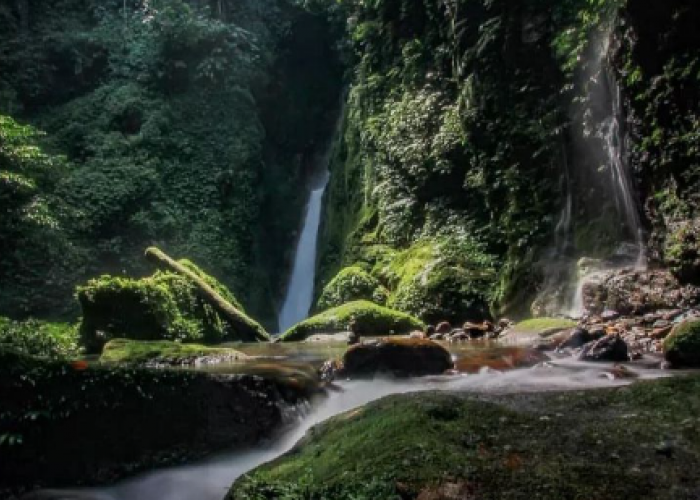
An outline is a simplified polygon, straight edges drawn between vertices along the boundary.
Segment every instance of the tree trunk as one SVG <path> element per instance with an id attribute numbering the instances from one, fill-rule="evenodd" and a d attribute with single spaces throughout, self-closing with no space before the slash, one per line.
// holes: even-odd
<path id="1" fill-rule="evenodd" d="M 262 326 L 237 309 L 201 278 L 196 274 L 165 254 L 157 248 L 152 247 L 147 249 L 145 254 L 146 258 L 160 268 L 171 271 L 187 278 L 196 286 L 198 295 L 214 308 L 233 328 L 247 340 L 269 340 L 269 335 Z"/>

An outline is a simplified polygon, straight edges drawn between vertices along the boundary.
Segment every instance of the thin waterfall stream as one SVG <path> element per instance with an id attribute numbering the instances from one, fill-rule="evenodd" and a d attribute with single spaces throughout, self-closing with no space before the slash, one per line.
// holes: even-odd
<path id="1" fill-rule="evenodd" d="M 284 302 L 279 315 L 279 331 L 283 332 L 297 323 L 307 318 L 312 304 L 314 287 L 318 236 L 321 218 L 323 196 L 329 179 L 328 173 L 324 170 L 315 188 L 311 190 L 301 235 L 299 239 L 296 251 L 290 280 Z M 326 162 L 325 168 L 327 164 L 328 154 L 323 158 Z"/>
<path id="2" fill-rule="evenodd" d="M 583 122 L 584 140 L 592 139 L 602 151 L 602 165 L 589 164 L 599 170 L 588 175 L 599 175 L 601 170 L 610 177 L 605 183 L 614 202 L 618 228 L 618 251 L 623 250 L 623 257 L 614 263 L 607 263 L 587 269 L 578 269 L 574 294 L 564 312 L 573 317 L 579 317 L 585 312 L 584 297 L 584 285 L 602 277 L 606 271 L 623 267 L 632 267 L 639 270 L 646 269 L 647 259 L 643 228 L 633 180 L 628 160 L 628 138 L 624 129 L 625 117 L 620 88 L 608 61 L 610 50 L 611 33 L 607 33 L 599 43 L 589 70 L 588 95 L 589 108 L 598 107 L 604 111 L 603 117 L 597 117 L 590 110 L 583 114 Z"/>

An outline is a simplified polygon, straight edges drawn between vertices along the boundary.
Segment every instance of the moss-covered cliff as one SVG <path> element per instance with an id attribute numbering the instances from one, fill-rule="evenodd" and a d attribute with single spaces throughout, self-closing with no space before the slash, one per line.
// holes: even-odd
<path id="1" fill-rule="evenodd" d="M 351 83 L 341 137 L 334 154 L 322 236 L 319 290 L 346 266 L 362 266 L 390 290 L 389 304 L 432 321 L 438 318 L 463 319 L 498 311 L 525 312 L 555 264 L 554 258 L 564 257 L 559 281 L 572 275 L 579 256 L 610 257 L 621 242 L 635 238 L 610 187 L 613 168 L 605 162 L 603 138 L 586 128 L 588 120 L 605 118 L 611 104 L 595 94 L 597 82 L 606 70 L 620 81 L 623 111 L 632 126 L 625 129 L 635 207 L 648 207 L 643 225 L 654 231 L 651 243 L 657 263 L 669 264 L 687 279 L 697 279 L 696 203 L 697 163 L 697 38 L 689 24 L 698 19 L 698 6 L 679 0 L 649 9 L 645 2 L 609 0 L 416 2 L 393 0 L 345 3 L 349 46 L 353 57 Z M 608 52 L 597 52 L 611 41 Z"/>

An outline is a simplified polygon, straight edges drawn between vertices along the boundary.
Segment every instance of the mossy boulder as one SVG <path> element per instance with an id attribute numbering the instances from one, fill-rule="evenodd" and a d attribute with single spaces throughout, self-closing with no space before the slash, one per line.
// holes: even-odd
<path id="1" fill-rule="evenodd" d="M 246 341 L 265 340 L 264 331 L 254 320 L 248 318 L 249 323 L 258 327 L 242 329 L 237 325 L 233 325 L 198 294 L 197 286 L 187 277 L 167 271 L 158 271 L 152 276 L 140 279 L 106 275 L 92 280 L 77 289 L 78 299 L 82 308 L 83 317 L 80 329 L 82 343 L 89 352 L 99 352 L 104 344 L 114 338 L 125 338 L 137 340 L 167 340 L 187 342 L 214 342 L 242 340 Z M 179 262 L 200 277 L 222 297 L 244 314 L 241 305 L 226 287 L 188 261 Z"/>
<path id="2" fill-rule="evenodd" d="M 415 316 L 426 322 L 431 323 L 447 320 L 454 324 L 466 321 L 480 321 L 491 318 L 489 305 L 496 274 L 491 257 L 487 255 L 467 236 L 456 236 L 440 240 L 421 240 L 406 250 L 397 254 L 391 261 L 379 263 L 373 273 L 384 278 L 392 292 L 387 305 Z"/>
<path id="3" fill-rule="evenodd" d="M 670 362 L 673 366 L 682 367 L 700 367 L 700 320 L 693 320 L 684 322 L 676 326 L 664 341 L 664 349 L 666 360 Z"/>
<path id="4" fill-rule="evenodd" d="M 354 321 L 357 332 L 362 335 L 373 335 L 406 334 L 413 330 L 421 329 L 425 326 L 420 320 L 407 314 L 377 305 L 371 302 L 362 300 L 352 302 L 327 310 L 304 321 L 292 327 L 280 336 L 281 341 L 301 341 L 312 335 L 319 333 L 329 333 L 347 330 L 350 321 Z"/>
<path id="5" fill-rule="evenodd" d="M 350 347 L 343 356 L 343 364 L 342 375 L 353 378 L 370 377 L 379 374 L 387 374 L 399 377 L 421 376 L 441 374 L 453 367 L 450 353 L 438 343 L 426 339 L 406 338 L 384 338 L 380 340 L 367 342 Z"/>
<path id="6" fill-rule="evenodd" d="M 202 359 L 242 360 L 248 357 L 244 354 L 231 348 L 212 347 L 196 344 L 186 344 L 170 341 L 140 341 L 124 339 L 113 339 L 104 346 L 100 359 L 103 363 L 123 363 L 136 364 L 157 363 L 180 364 L 190 364 Z"/>
<path id="7" fill-rule="evenodd" d="M 537 334 L 544 333 L 553 332 L 575 327 L 577 322 L 564 318 L 556 318 L 544 317 L 542 318 L 536 318 L 520 321 L 511 329 L 516 332 L 539 333 Z"/>
<path id="8" fill-rule="evenodd" d="M 335 417 L 313 428 L 291 452 L 240 477 L 226 499 L 247 500 L 262 498 L 307 499 L 312 498 L 392 500 L 399 498 L 422 499 L 509 499 L 536 498 L 540 500 L 649 498 L 654 499 L 694 498 L 700 478 L 700 440 L 695 429 L 700 408 L 700 377 L 695 376 L 640 382 L 627 388 L 569 392 L 491 396 L 424 392 L 392 396 Z"/>
<path id="9" fill-rule="evenodd" d="M 664 258 L 669 268 L 680 281 L 685 283 L 688 282 L 700 285 L 700 218 L 695 219 L 684 220 L 671 225 L 666 236 L 664 251 Z"/>
<path id="10" fill-rule="evenodd" d="M 321 311 L 336 307 L 355 300 L 367 300 L 383 306 L 388 298 L 388 292 L 377 279 L 373 277 L 361 267 L 356 266 L 352 266 L 343 269 L 325 286 L 319 298 L 317 305 L 317 309 Z"/>

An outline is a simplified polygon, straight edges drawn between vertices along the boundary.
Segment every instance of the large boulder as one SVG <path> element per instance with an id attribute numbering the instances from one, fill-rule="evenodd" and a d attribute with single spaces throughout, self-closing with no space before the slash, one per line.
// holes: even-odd
<path id="1" fill-rule="evenodd" d="M 379 373 L 385 373 L 400 377 L 417 376 L 440 374 L 453 367 L 453 363 L 449 352 L 442 346 L 428 339 L 385 338 L 380 340 L 367 342 L 353 346 L 347 350 L 343 358 L 343 364 L 342 375 L 349 377 L 363 377 L 372 376 Z"/>
<path id="2" fill-rule="evenodd" d="M 700 320 L 693 320 L 684 322 L 674 327 L 672 331 L 664 341 L 664 350 L 666 359 L 673 367 L 700 367 Z"/>
<path id="3" fill-rule="evenodd" d="M 609 272 L 599 279 L 585 284 L 583 288 L 585 308 L 591 313 L 600 314 L 607 310 L 612 310 L 624 315 L 642 314 L 661 309 L 688 308 L 700 304 L 700 288 L 692 285 L 683 285 L 670 272 L 661 270 L 649 271 L 640 271 L 628 269 Z"/>
<path id="4" fill-rule="evenodd" d="M 317 303 L 317 309 L 321 311 L 336 307 L 352 301 L 361 300 L 367 300 L 380 305 L 384 305 L 388 298 L 388 292 L 386 288 L 382 286 L 380 282 L 360 267 L 356 266 L 352 266 L 343 269 L 325 286 Z"/>
<path id="5" fill-rule="evenodd" d="M 397 334 L 407 334 L 415 330 L 422 330 L 424 326 L 420 320 L 407 314 L 374 304 L 368 301 L 355 301 L 325 311 L 294 326 L 282 334 L 278 340 L 285 341 L 301 341 L 312 335 L 322 333 L 331 333 L 348 330 L 352 323 L 354 332 L 362 336 L 379 336 Z"/>
<path id="6" fill-rule="evenodd" d="M 581 360 L 590 361 L 625 362 L 629 360 L 629 349 L 627 344 L 618 334 L 613 335 L 608 335 L 595 341 L 589 343 L 584 346 L 579 356 Z"/>
<path id="7" fill-rule="evenodd" d="M 78 288 L 78 299 L 82 308 L 81 341 L 89 352 L 99 352 L 106 342 L 114 338 L 125 338 L 139 340 L 167 340 L 187 342 L 255 341 L 267 339 L 264 329 L 249 317 L 250 328 L 242 328 L 240 323 L 232 323 L 201 296 L 195 283 L 186 276 L 167 271 L 157 271 L 153 276 L 139 279 L 106 275 L 92 280 Z M 183 260 L 178 262 L 195 274 L 221 297 L 244 315 L 243 308 L 226 287 L 188 261 Z"/>

